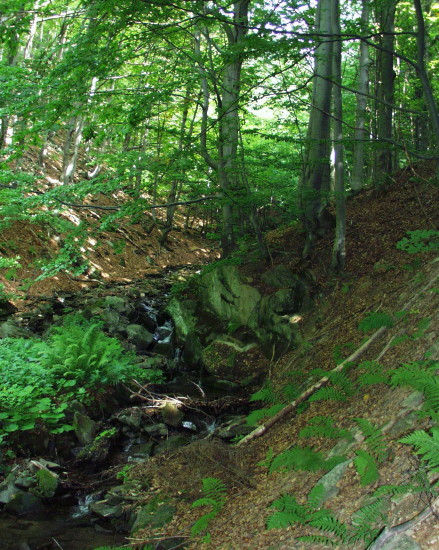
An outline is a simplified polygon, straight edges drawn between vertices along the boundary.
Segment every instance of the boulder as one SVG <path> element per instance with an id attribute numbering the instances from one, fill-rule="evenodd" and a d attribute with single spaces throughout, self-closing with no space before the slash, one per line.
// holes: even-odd
<path id="1" fill-rule="evenodd" d="M 73 422 L 73 426 L 75 434 L 78 440 L 82 445 L 86 445 L 92 443 L 95 437 L 97 429 L 96 423 L 87 416 L 77 411 L 74 413 Z"/>
<path id="2" fill-rule="evenodd" d="M 126 331 L 129 341 L 133 343 L 137 348 L 141 349 L 145 349 L 154 341 L 153 336 L 146 328 L 140 325 L 136 324 L 131 324 L 126 326 Z"/>
<path id="3" fill-rule="evenodd" d="M 45 508 L 40 498 L 28 492 L 19 491 L 5 504 L 4 511 L 13 515 L 21 516 L 24 515 L 30 515 L 34 516 L 45 513 Z"/>
<path id="4" fill-rule="evenodd" d="M 157 444 L 154 450 L 154 455 L 160 454 L 167 451 L 175 450 L 181 447 L 186 445 L 190 442 L 191 438 L 187 436 L 181 435 L 174 435 L 176 436 L 171 436 Z"/>

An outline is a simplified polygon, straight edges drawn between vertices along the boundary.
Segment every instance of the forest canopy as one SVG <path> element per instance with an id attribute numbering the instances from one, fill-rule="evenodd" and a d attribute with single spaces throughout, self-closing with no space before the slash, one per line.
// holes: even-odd
<path id="1" fill-rule="evenodd" d="M 257 242 L 261 256 L 268 254 L 262 234 L 273 225 L 301 222 L 306 234 L 305 257 L 323 232 L 335 230 L 332 266 L 336 272 L 344 267 L 346 227 L 345 198 L 365 187 L 391 185 L 393 171 L 422 159 L 439 159 L 438 80 L 433 78 L 438 65 L 439 3 L 428 0 L 324 0 L 301 2 L 294 0 L 267 1 L 137 0 L 9 0 L 0 2 L 1 55 L 0 74 L 0 213 L 3 225 L 23 219 L 46 223 L 67 234 L 60 258 L 48 266 L 44 274 L 51 275 L 58 269 L 74 270 L 85 228 L 57 215 L 65 207 L 100 210 L 102 230 L 116 227 L 120 219 L 160 226 L 162 246 L 174 226 L 179 205 L 198 214 L 206 235 L 220 242 L 224 258 L 246 248 L 246 242 Z M 56 150 L 62 161 L 57 174 L 46 171 L 49 151 Z M 117 207 L 89 200 L 101 195 L 118 195 Z M 38 157 L 39 171 L 27 170 L 26 156 L 30 150 Z"/>

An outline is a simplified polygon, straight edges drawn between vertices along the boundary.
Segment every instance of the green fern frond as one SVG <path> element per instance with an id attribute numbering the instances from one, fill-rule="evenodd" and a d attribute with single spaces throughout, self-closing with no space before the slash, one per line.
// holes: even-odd
<path id="1" fill-rule="evenodd" d="M 379 474 L 377 465 L 374 457 L 365 451 L 361 450 L 356 451 L 357 456 L 354 460 L 354 464 L 358 473 L 360 477 L 360 482 L 363 487 L 374 482 L 379 478 Z"/>
<path id="2" fill-rule="evenodd" d="M 263 467 L 270 468 L 272 460 L 273 460 L 274 452 L 272 447 L 270 447 L 267 452 L 266 457 L 266 458 L 261 461 L 257 463 L 257 465 Z"/>
<path id="3" fill-rule="evenodd" d="M 372 424 L 369 420 L 361 418 L 354 419 L 359 426 L 362 432 L 365 437 L 365 443 L 370 451 L 379 462 L 381 462 L 386 458 L 387 454 L 386 448 L 387 444 L 382 433 L 382 429 L 377 427 Z"/>
<path id="4" fill-rule="evenodd" d="M 282 394 L 286 401 L 290 402 L 297 398 L 300 394 L 301 390 L 299 386 L 295 384 L 287 384 L 282 390 Z"/>
<path id="5" fill-rule="evenodd" d="M 199 518 L 191 528 L 191 532 L 193 536 L 198 535 L 206 530 L 210 521 L 216 517 L 223 507 L 226 501 L 227 495 L 227 490 L 223 482 L 217 478 L 210 477 L 202 479 L 202 491 L 204 495 L 202 498 L 196 500 L 191 506 L 192 508 L 196 508 L 204 506 L 210 506 L 211 510 Z"/>
<path id="6" fill-rule="evenodd" d="M 299 504 L 293 495 L 283 494 L 271 504 L 270 508 L 274 508 L 275 510 L 267 520 L 266 524 L 268 529 L 286 528 L 297 523 L 301 524 L 305 523 L 309 512 L 307 506 Z"/>
<path id="7" fill-rule="evenodd" d="M 309 525 L 322 531 L 330 533 L 337 536 L 341 541 L 345 540 L 347 533 L 347 529 L 346 525 L 336 518 L 331 511 L 327 510 L 320 510 L 318 513 L 314 514 L 308 522 Z"/>
<path id="8" fill-rule="evenodd" d="M 309 399 L 310 402 L 321 401 L 329 401 L 329 400 L 333 401 L 346 402 L 347 398 L 346 394 L 341 390 L 337 388 L 333 387 L 323 387 L 316 391 Z"/>
<path id="9" fill-rule="evenodd" d="M 387 516 L 388 503 L 386 499 L 382 498 L 378 498 L 376 501 L 364 506 L 355 512 L 352 517 L 352 531 L 347 538 L 347 541 L 352 543 L 360 541 L 364 541 L 368 545 L 377 537 L 382 525 L 386 522 Z"/>
<path id="10" fill-rule="evenodd" d="M 256 426 L 262 421 L 272 417 L 283 408 L 286 405 L 278 403 L 269 408 L 264 408 L 253 411 L 247 416 L 246 421 L 247 425 L 252 426 Z"/>
<path id="11" fill-rule="evenodd" d="M 308 495 L 307 499 L 308 503 L 311 508 L 316 509 L 320 507 L 324 499 L 326 494 L 326 490 L 323 484 L 319 484 L 315 485 Z"/>
<path id="12" fill-rule="evenodd" d="M 275 404 L 279 402 L 279 398 L 277 394 L 274 389 L 270 380 L 266 380 L 261 388 L 250 396 L 249 401 L 260 401 L 269 404 Z"/>
<path id="13" fill-rule="evenodd" d="M 351 432 L 346 429 L 341 429 L 333 426 L 333 420 L 324 416 L 316 416 L 310 420 L 308 425 L 299 432 L 299 438 L 312 437 L 327 437 L 335 439 L 343 439 L 352 440 L 353 437 Z"/>
<path id="14" fill-rule="evenodd" d="M 401 439 L 400 442 L 412 445 L 416 448 L 416 454 L 421 455 L 423 460 L 426 462 L 428 469 L 434 472 L 439 471 L 439 427 L 433 427 L 431 431 L 431 436 L 426 432 L 422 430 L 418 430 Z"/>
<path id="15" fill-rule="evenodd" d="M 382 485 L 375 491 L 373 495 L 374 497 L 391 496 L 391 497 L 398 496 L 403 496 L 407 494 L 419 493 L 425 491 L 425 486 L 420 485 L 408 484 L 402 485 Z"/>
<path id="16" fill-rule="evenodd" d="M 365 317 L 359 324 L 358 329 L 363 332 L 367 332 L 378 329 L 382 327 L 392 327 L 394 323 L 392 317 L 388 314 L 384 312 L 372 312 Z"/>
<path id="17" fill-rule="evenodd" d="M 389 379 L 388 375 L 381 373 L 364 373 L 358 377 L 357 382 L 360 387 L 366 387 L 382 383 L 387 384 Z"/>
<path id="18" fill-rule="evenodd" d="M 301 447 L 295 446 L 283 452 L 273 459 L 269 470 L 270 472 L 290 470 L 309 471 L 317 471 L 321 470 L 328 471 L 347 459 L 342 456 L 336 456 L 326 459 L 323 454 L 315 451 L 308 447 Z"/>

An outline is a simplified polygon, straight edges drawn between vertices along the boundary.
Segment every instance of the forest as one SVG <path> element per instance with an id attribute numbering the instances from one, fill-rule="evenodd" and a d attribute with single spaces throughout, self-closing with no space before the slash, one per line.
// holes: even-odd
<path id="1" fill-rule="evenodd" d="M 250 549 L 315 548 L 434 548 L 439 538 L 438 454 L 437 291 L 439 136 L 439 2 L 427 0 L 0 0 L 0 514 L 1 550 L 93 550 L 197 548 Z M 15 536 L 16 520 L 27 534 Z"/>

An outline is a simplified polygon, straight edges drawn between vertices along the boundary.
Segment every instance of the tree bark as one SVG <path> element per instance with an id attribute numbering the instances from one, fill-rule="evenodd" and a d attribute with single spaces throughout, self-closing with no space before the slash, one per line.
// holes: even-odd
<path id="1" fill-rule="evenodd" d="M 346 215 L 343 150 L 343 113 L 341 85 L 342 79 L 341 67 L 342 55 L 342 43 L 340 39 L 334 41 L 333 48 L 333 77 L 335 85 L 333 86 L 334 106 L 334 133 L 333 156 L 335 184 L 334 191 L 335 195 L 336 215 L 336 222 L 335 237 L 332 255 L 331 267 L 334 271 L 339 272 L 343 270 L 345 265 L 346 251 Z M 340 12 L 339 0 L 332 0 L 331 21 L 333 36 L 341 35 L 340 26 Z"/>
<path id="2" fill-rule="evenodd" d="M 316 17 L 316 32 L 318 36 L 319 43 L 315 49 L 314 58 L 314 75 L 312 102 L 307 134 L 307 142 L 301 178 L 299 182 L 299 211 L 306 234 L 306 242 L 303 253 L 306 257 L 310 252 L 315 238 L 323 233 L 325 228 L 324 213 L 328 200 L 330 185 L 330 114 L 332 85 L 331 80 L 333 43 L 330 37 L 331 31 L 331 0 L 319 0 Z M 324 35 L 329 35 L 326 39 Z"/>
<path id="3" fill-rule="evenodd" d="M 354 136 L 353 170 L 352 169 L 351 187 L 353 191 L 358 191 L 363 187 L 365 174 L 364 165 L 364 148 L 367 137 L 367 132 L 365 126 L 367 102 L 367 96 L 369 93 L 369 70 L 370 62 L 368 45 L 364 42 L 360 40 L 359 64 L 358 87 L 356 115 L 356 120 Z M 369 21 L 369 0 L 362 0 L 362 7 L 361 22 L 365 27 Z"/>

